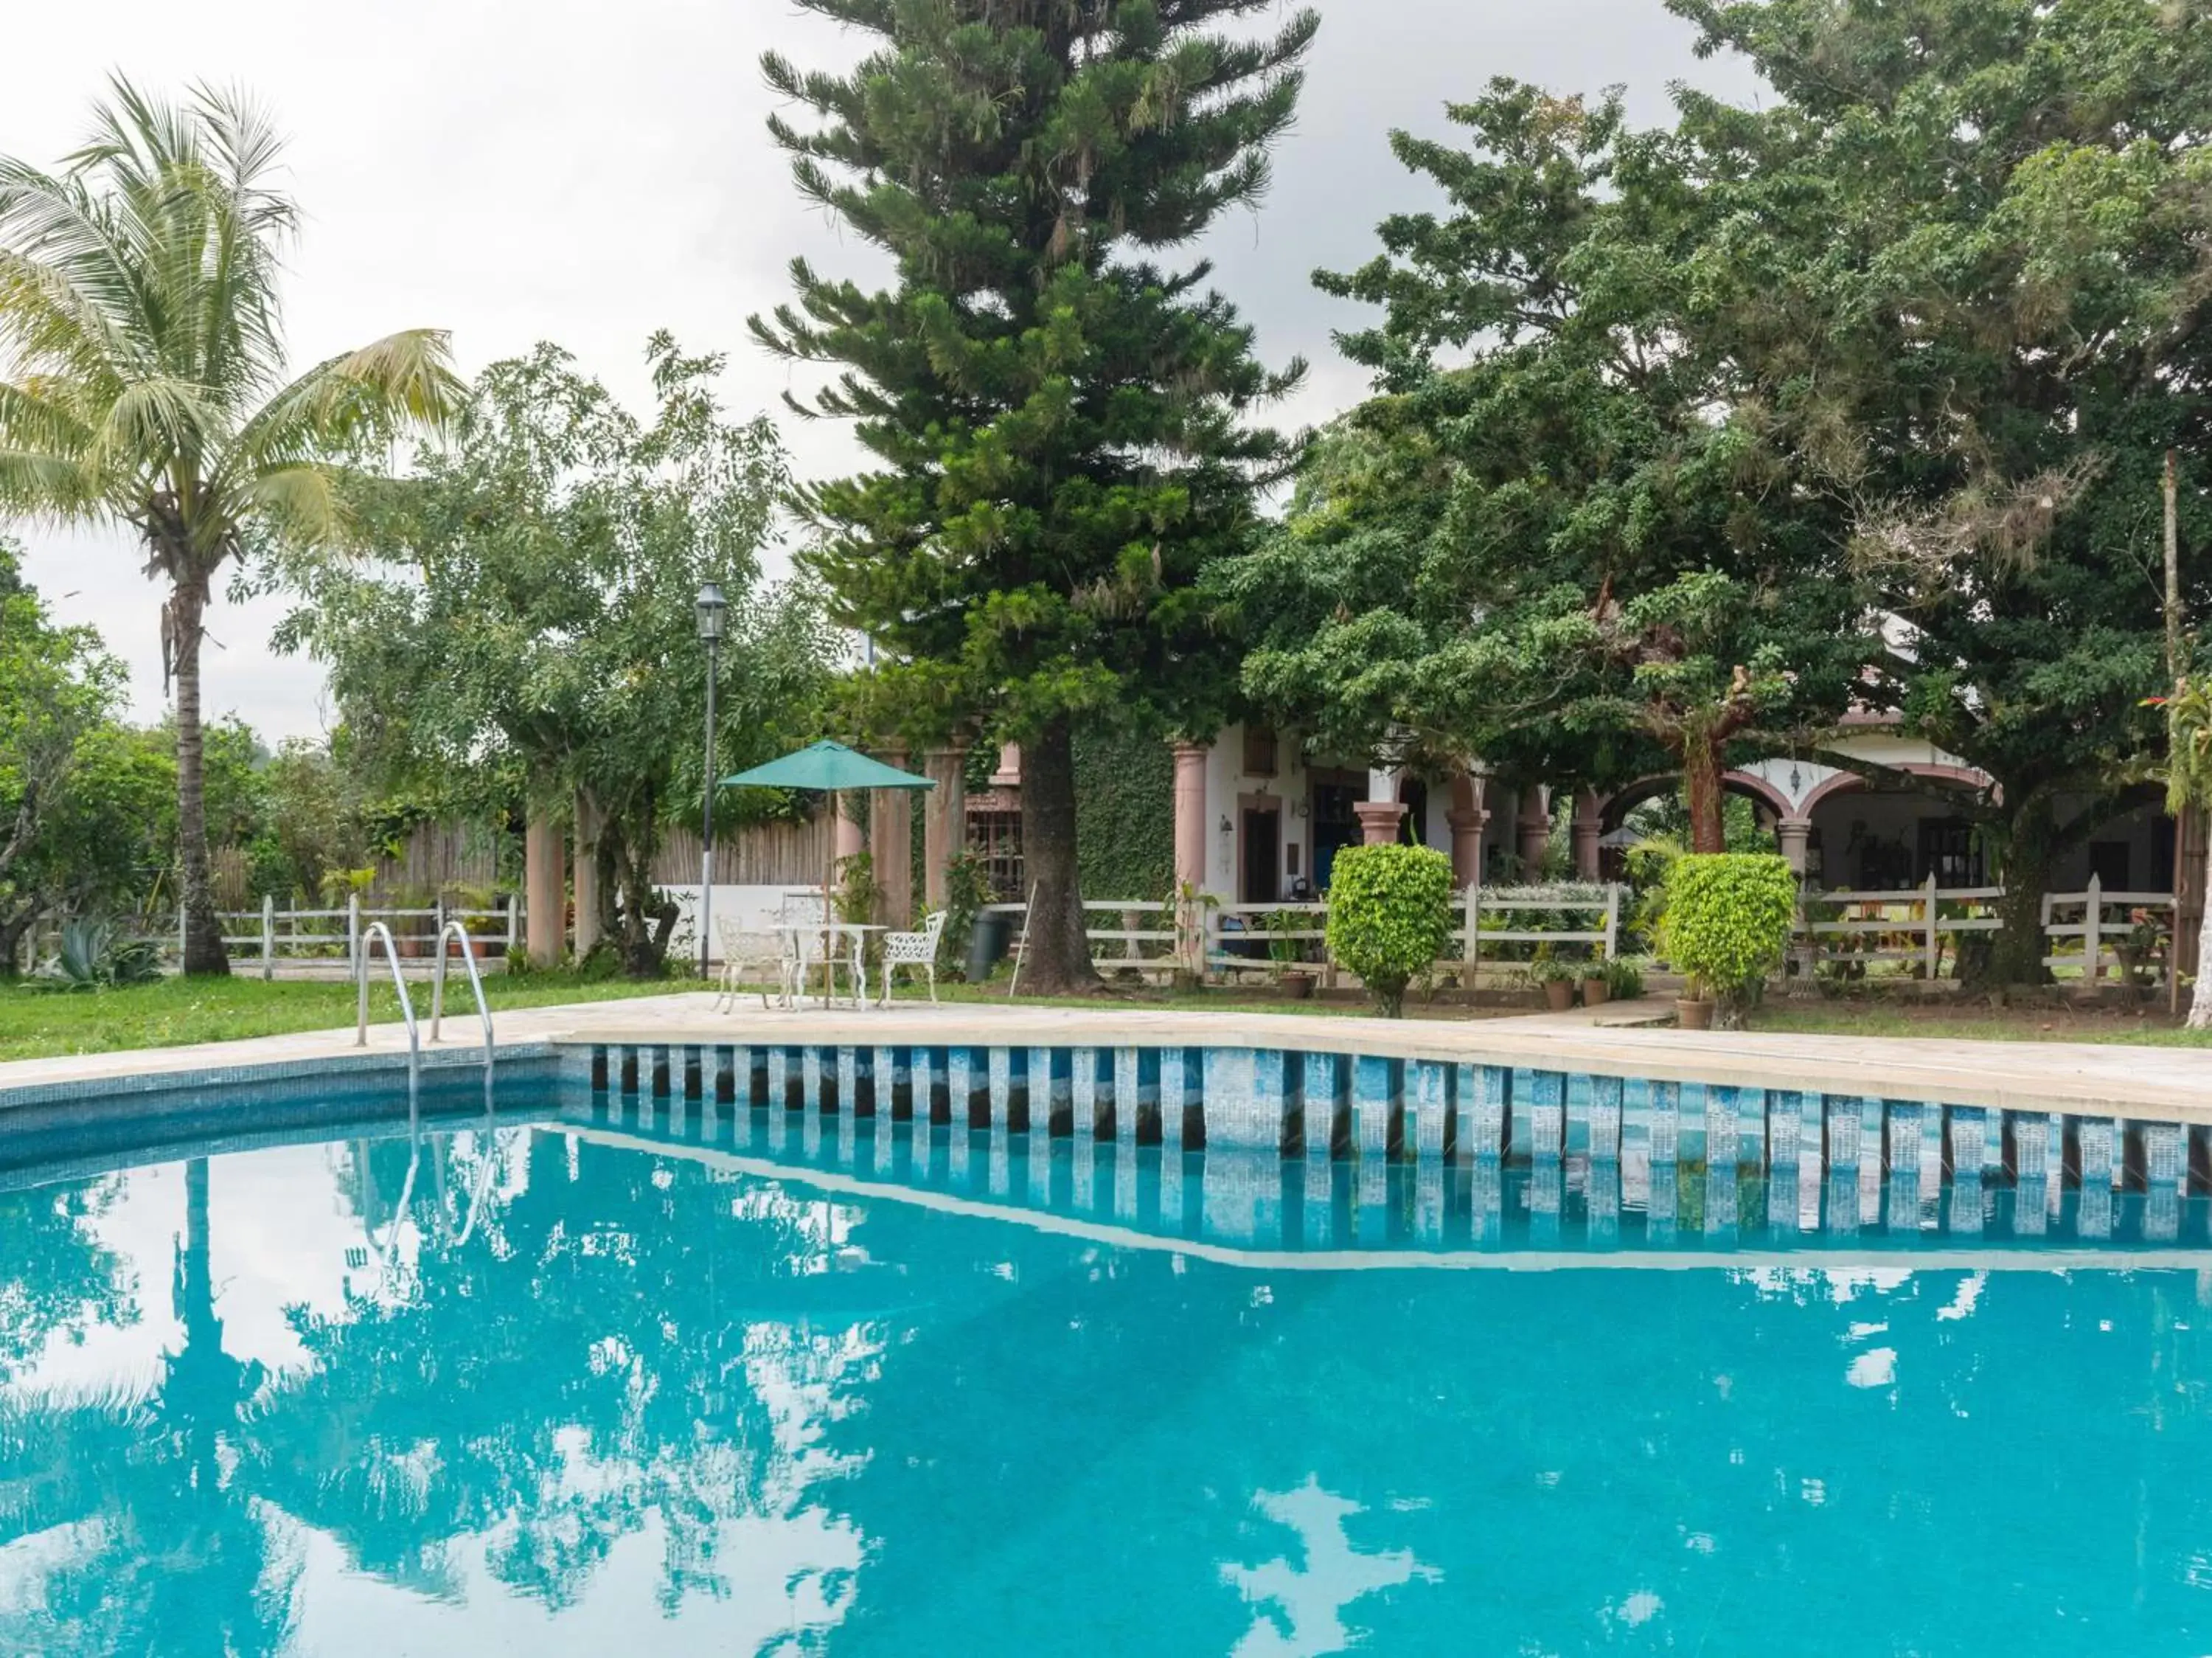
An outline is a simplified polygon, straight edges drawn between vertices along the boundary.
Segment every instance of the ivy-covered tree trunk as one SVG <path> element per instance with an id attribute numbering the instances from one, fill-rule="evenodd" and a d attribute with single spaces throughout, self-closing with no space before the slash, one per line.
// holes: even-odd
<path id="1" fill-rule="evenodd" d="M 1076 795 L 1070 721 L 1064 716 L 1051 722 L 1023 753 L 1023 820 L 1024 862 L 1033 895 L 1024 936 L 1021 988 L 1038 995 L 1061 995 L 1089 990 L 1099 982 L 1091 962 L 1077 864 Z"/>
<path id="2" fill-rule="evenodd" d="M 2060 835 L 2047 793 L 2033 790 L 2011 814 L 2004 832 L 2002 872 L 2003 895 L 1996 906 L 2000 927 L 1993 938 L 1989 966 L 1989 983 L 1998 987 L 2040 985 L 2050 978 L 2043 960 L 2046 948 L 2042 926 L 2042 899 L 2049 890 L 2060 849 Z"/>
<path id="3" fill-rule="evenodd" d="M 1695 733 L 1686 735 L 1680 756 L 1691 826 L 1692 850 L 1698 854 L 1716 854 L 1726 852 L 1725 801 L 1720 759 L 1711 742 Z"/>

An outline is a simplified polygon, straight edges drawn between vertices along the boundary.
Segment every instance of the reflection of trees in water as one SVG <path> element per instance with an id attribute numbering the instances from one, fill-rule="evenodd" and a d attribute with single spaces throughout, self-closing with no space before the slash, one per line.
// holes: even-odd
<path id="1" fill-rule="evenodd" d="M 361 1274 L 339 1308 L 291 1314 L 309 1362 L 268 1379 L 227 1357 L 210 1276 L 207 1166 L 187 1176 L 187 1225 L 172 1290 L 183 1338 L 145 1400 L 35 1399 L 0 1415 L 0 1538 L 40 1533 L 43 1610 L 0 1619 L 0 1650 L 274 1653 L 292 1631 L 299 1565 L 285 1551 L 293 1520 L 331 1536 L 362 1570 L 430 1597 L 460 1598 L 478 1571 L 552 1611 L 575 1605 L 625 1537 L 656 1538 L 663 1607 L 759 1591 L 732 1551 L 734 1521 L 815 1520 L 851 1547 L 786 1591 L 824 1609 L 843 1653 L 1063 1649 L 1078 1610 L 1091 1649 L 1229 1650 L 1258 1627 L 1237 1588 L 1265 1591 L 1285 1536 L 1261 1496 L 1325 1489 L 1354 1555 L 1434 1568 L 1338 1602 L 1345 1628 L 1381 1650 L 1420 1649 L 1419 1608 L 1444 1596 L 1474 1646 L 1564 1642 L 1515 1586 L 1591 1584 L 1589 1618 L 1632 1594 L 1673 1607 L 1700 1603 L 1695 1585 L 1613 1580 L 1614 1561 L 1700 1570 L 1689 1536 L 1717 1551 L 1705 1588 L 1752 1577 L 1789 1582 L 1811 1628 L 1864 1629 L 1867 1582 L 1936 1582 L 1960 1545 L 2046 1547 L 2053 1515 L 2094 1515 L 2074 1544 L 2097 1579 L 2156 1608 L 2178 1590 L 2212 1512 L 2194 1472 L 2206 1447 L 2212 1322 L 2185 1275 L 1934 1274 L 1850 1283 L 1817 1272 L 1269 1273 L 1182 1260 L 877 1200 L 860 1209 L 635 1154 L 534 1133 L 426 1147 L 399 1270 Z M 404 1141 L 337 1154 L 363 1224 L 388 1229 L 410 1160 Z M 2032 1651 L 2050 1600 L 2029 1592 L 1977 1603 L 1990 1645 Z M 440 1247 L 439 1200 L 453 1238 L 491 1155 L 503 1160 L 468 1247 Z M 1750 1637 L 1716 1611 L 1715 1649 Z M 1867 1539 L 1844 1570 L 1833 1552 L 1844 1533 Z"/>
<path id="2" fill-rule="evenodd" d="M 244 1404 L 260 1383 L 259 1366 L 240 1364 L 225 1353 L 211 1283 L 209 1164 L 198 1159 L 185 1166 L 185 1230 L 178 1243 L 170 1292 L 181 1338 L 143 1400 L 100 1393 L 16 1397 L 0 1410 L 0 1534 L 53 1533 L 61 1539 L 36 1594 L 14 1622 L 0 1616 L 0 1649 L 240 1658 L 280 1652 L 289 1640 L 295 1564 L 276 1551 L 252 1493 L 234 1477 L 231 1445 Z"/>
<path id="3" fill-rule="evenodd" d="M 492 1576 L 555 1610 L 574 1603 L 619 1539 L 656 1524 L 664 1539 L 662 1601 L 728 1592 L 720 1556 L 726 1522 L 748 1515 L 789 1515 L 843 1465 L 820 1451 L 812 1422 L 858 1381 L 872 1350 L 848 1319 L 806 1324 L 805 1277 L 822 1263 L 805 1206 L 751 1204 L 732 1215 L 733 1192 L 696 1168 L 583 1147 L 573 1172 L 563 1137 L 538 1132 L 519 1140 L 527 1167 L 497 1182 L 467 1249 L 420 1248 L 410 1270 L 375 1294 L 354 1291 L 337 1315 L 295 1313 L 294 1325 L 312 1362 L 271 1391 L 244 1447 L 254 1487 L 291 1515 L 337 1538 L 362 1569 L 434 1594 L 456 1595 L 462 1545 L 481 1543 Z M 418 1220 L 476 1187 L 480 1141 L 419 1180 Z M 405 1149 L 373 1148 L 360 1206 L 367 1221 L 405 1183 Z M 445 1229 L 463 1225 L 454 1203 Z"/>
<path id="4" fill-rule="evenodd" d="M 52 1340 L 80 1341 L 94 1326 L 120 1327 L 137 1322 L 137 1284 L 122 1261 L 98 1240 L 93 1225 L 112 1208 L 124 1188 L 119 1176 L 0 1193 L 0 1387 L 4 1387 Z"/>

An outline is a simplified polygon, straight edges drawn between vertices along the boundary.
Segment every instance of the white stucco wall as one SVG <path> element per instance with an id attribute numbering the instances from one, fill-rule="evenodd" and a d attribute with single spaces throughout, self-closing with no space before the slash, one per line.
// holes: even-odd
<path id="1" fill-rule="evenodd" d="M 1291 880 L 1285 872 L 1291 846 L 1297 847 L 1297 866 L 1301 875 L 1310 879 L 1310 789 L 1301 742 L 1296 732 L 1278 732 L 1276 774 L 1270 776 L 1250 775 L 1244 771 L 1244 730 L 1240 724 L 1225 728 L 1208 752 L 1206 781 L 1206 891 L 1233 901 L 1239 899 L 1237 845 L 1243 797 L 1265 795 L 1280 800 L 1280 859 L 1275 872 L 1277 897 Z"/>

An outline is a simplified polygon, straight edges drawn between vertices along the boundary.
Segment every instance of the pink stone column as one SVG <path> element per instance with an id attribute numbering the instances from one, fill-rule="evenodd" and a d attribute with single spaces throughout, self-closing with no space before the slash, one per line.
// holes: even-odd
<path id="1" fill-rule="evenodd" d="M 531 801 L 526 827 L 526 947 L 528 961 L 532 967 L 549 968 L 559 966 L 566 949 L 568 881 L 565 829 L 542 794 Z"/>
<path id="2" fill-rule="evenodd" d="M 1175 875 L 1179 887 L 1187 886 L 1194 891 L 1203 891 L 1206 885 L 1207 807 L 1206 790 L 1207 745 L 1180 741 L 1173 747 L 1175 763 L 1174 820 Z"/>
<path id="3" fill-rule="evenodd" d="M 1481 884 L 1485 832 L 1491 814 L 1485 809 L 1454 808 L 1448 812 L 1447 820 L 1452 838 L 1452 857 L 1455 886 L 1461 890 Z"/>
<path id="4" fill-rule="evenodd" d="M 911 798 L 905 789 L 877 790 L 871 801 L 870 843 L 874 879 L 881 893 L 882 912 L 875 919 L 888 925 L 904 929 L 913 921 Z M 905 770 L 907 757 L 904 750 L 895 747 L 877 756 L 896 769 Z"/>
<path id="5" fill-rule="evenodd" d="M 963 745 L 931 748 L 926 753 L 924 774 L 935 780 L 937 787 L 926 796 L 924 824 L 926 904 L 933 910 L 944 907 L 948 899 L 947 866 L 965 847 L 967 830 L 964 777 L 967 750 Z"/>
<path id="6" fill-rule="evenodd" d="M 1788 863 L 1791 869 L 1802 877 L 1807 870 L 1809 836 L 1812 826 L 1810 820 L 1784 817 L 1779 820 L 1776 826 L 1779 851 Z"/>
<path id="7" fill-rule="evenodd" d="M 1404 803 L 1395 801 L 1375 801 L 1355 803 L 1353 809 L 1362 826 L 1364 844 L 1371 845 L 1395 844 L 1398 841 L 1406 809 Z"/>
<path id="8" fill-rule="evenodd" d="M 845 807 L 841 803 L 836 808 L 834 823 L 833 856 L 837 875 L 842 879 L 845 861 L 866 850 L 866 838 L 861 826 L 848 815 Z"/>
<path id="9" fill-rule="evenodd" d="M 1578 880 L 1593 882 L 1600 879 L 1602 823 L 1601 804 L 1594 791 L 1584 789 L 1577 792 L 1575 811 L 1571 831 L 1574 868 Z"/>
<path id="10" fill-rule="evenodd" d="M 1522 865 L 1522 880 L 1532 881 L 1540 875 L 1548 848 L 1551 830 L 1548 789 L 1539 784 L 1527 784 L 1521 789 L 1518 822 L 1519 850 Z"/>

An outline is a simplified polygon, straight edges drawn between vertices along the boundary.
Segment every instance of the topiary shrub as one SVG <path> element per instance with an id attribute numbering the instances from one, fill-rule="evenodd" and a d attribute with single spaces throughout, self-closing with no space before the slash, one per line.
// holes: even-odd
<path id="1" fill-rule="evenodd" d="M 1724 1027 L 1737 1028 L 1767 975 L 1783 962 L 1794 921 L 1797 898 L 1796 877 L 1784 857 L 1765 855 L 1684 855 L 1674 861 L 1668 875 L 1663 924 L 1665 952 L 1674 969 L 1688 978 L 1692 999 L 1712 998 L 1717 1004 L 1716 1022 Z"/>
<path id="2" fill-rule="evenodd" d="M 1362 979 L 1386 1017 L 1401 1017 L 1406 988 L 1435 966 L 1449 941 L 1453 885 L 1450 860 L 1440 852 L 1420 847 L 1391 844 L 1344 849 L 1334 858 L 1328 900 L 1326 941 L 1332 960 Z"/>

